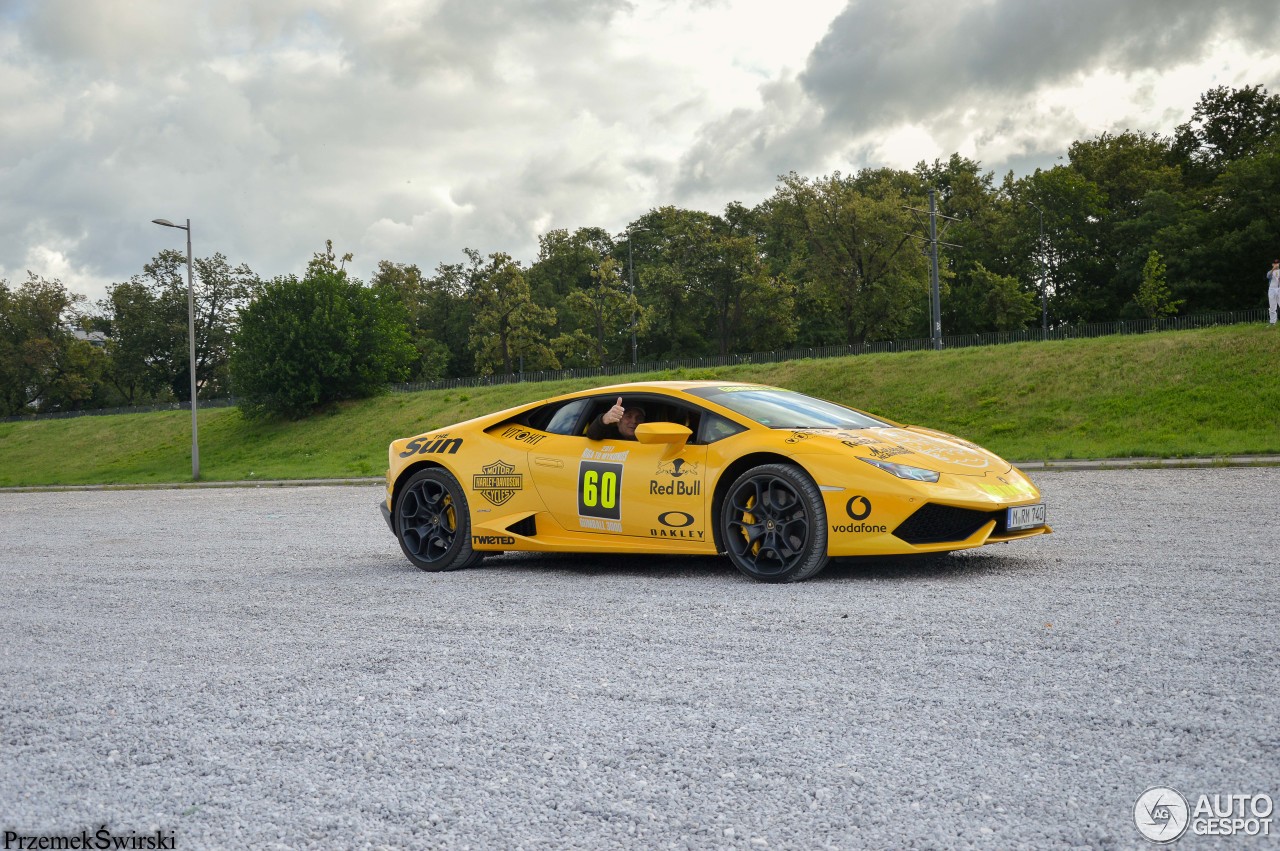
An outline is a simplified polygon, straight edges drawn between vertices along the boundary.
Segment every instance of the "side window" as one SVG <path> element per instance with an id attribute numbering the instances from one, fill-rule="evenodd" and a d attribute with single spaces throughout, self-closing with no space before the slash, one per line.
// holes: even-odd
<path id="1" fill-rule="evenodd" d="M 607 398 L 603 397 L 598 397 L 590 401 L 588 416 L 588 422 L 592 421 L 597 417 L 605 413 L 612 407 L 616 400 L 617 396 L 611 396 Z"/>
<path id="2" fill-rule="evenodd" d="M 664 397 L 641 395 L 624 396 L 623 403 L 626 408 L 641 407 L 645 412 L 645 423 L 674 423 L 688 427 L 692 431 L 691 443 L 697 443 L 702 413 L 700 409 L 673 401 Z M 609 410 L 619 397 L 615 394 L 597 398 L 589 413 L 589 419 L 593 419 Z"/>
<path id="3" fill-rule="evenodd" d="M 689 441 L 694 444 L 702 442 L 699 438 L 700 422 L 702 414 L 698 409 L 681 406 L 673 406 L 668 415 L 667 420 L 690 428 L 692 435 Z"/>
<path id="4" fill-rule="evenodd" d="M 716 414 L 709 412 L 705 412 L 702 417 L 700 427 L 697 436 L 697 443 L 709 444 L 733 435 L 745 430 L 744 427 Z"/>
<path id="5" fill-rule="evenodd" d="M 591 399 L 578 399 L 565 404 L 555 412 L 543 430 L 552 434 L 567 435 L 574 435 L 579 433 L 578 425 L 582 418 L 582 414 L 591 402 Z"/>

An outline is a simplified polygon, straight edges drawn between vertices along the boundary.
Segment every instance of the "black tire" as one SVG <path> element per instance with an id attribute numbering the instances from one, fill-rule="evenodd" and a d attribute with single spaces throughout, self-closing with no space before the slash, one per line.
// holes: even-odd
<path id="1" fill-rule="evenodd" d="M 465 494 L 455 477 L 442 468 L 426 468 L 415 473 L 403 487 L 397 497 L 394 513 L 396 536 L 404 553 L 413 564 L 424 571 L 435 572 L 461 569 L 477 563 L 484 555 L 473 550 L 471 544 L 468 506 Z"/>
<path id="2" fill-rule="evenodd" d="M 825 507 L 819 489 L 803 470 L 787 464 L 765 464 L 742 473 L 727 491 L 719 513 L 721 541 L 734 565 L 746 576 L 762 582 L 794 582 L 812 578 L 828 564 Z"/>

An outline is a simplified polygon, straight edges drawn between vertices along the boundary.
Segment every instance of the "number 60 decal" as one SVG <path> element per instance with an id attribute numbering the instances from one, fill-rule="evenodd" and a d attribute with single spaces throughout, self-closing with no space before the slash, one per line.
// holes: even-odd
<path id="1" fill-rule="evenodd" d="M 584 461 L 580 463 L 578 489 L 578 511 L 580 516 L 616 520 L 620 520 L 620 497 L 623 466 L 617 463 Z"/>

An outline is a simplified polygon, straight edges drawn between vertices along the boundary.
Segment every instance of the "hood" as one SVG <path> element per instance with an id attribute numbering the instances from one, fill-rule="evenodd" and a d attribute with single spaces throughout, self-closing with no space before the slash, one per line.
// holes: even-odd
<path id="1" fill-rule="evenodd" d="M 894 427 L 853 430 L 797 430 L 787 440 L 798 453 L 835 452 L 914 466 L 952 475 L 984 476 L 990 473 L 1001 474 L 1008 472 L 1013 466 L 998 456 L 970 442 L 946 433 L 915 427 Z"/>

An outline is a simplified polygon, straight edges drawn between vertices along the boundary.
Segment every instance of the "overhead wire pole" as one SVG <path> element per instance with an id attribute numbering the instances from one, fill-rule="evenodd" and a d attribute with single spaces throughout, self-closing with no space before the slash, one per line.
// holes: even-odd
<path id="1" fill-rule="evenodd" d="M 909 207 L 905 208 L 916 214 L 928 214 L 928 239 L 913 234 L 908 235 L 925 241 L 927 245 L 926 253 L 931 259 L 930 279 L 930 316 L 931 336 L 934 350 L 943 349 L 942 337 L 938 246 L 942 245 L 953 248 L 959 248 L 963 246 L 939 241 L 938 218 L 944 218 L 943 233 L 950 223 L 959 220 L 955 217 L 942 215 L 937 212 L 936 189 L 928 189 L 929 209 L 925 211 Z"/>
<path id="2" fill-rule="evenodd" d="M 934 343 L 935 350 L 942 350 L 939 271 L 938 254 L 937 223 L 936 190 L 932 189 L 928 190 L 930 222 L 931 280 L 931 333 Z"/>

